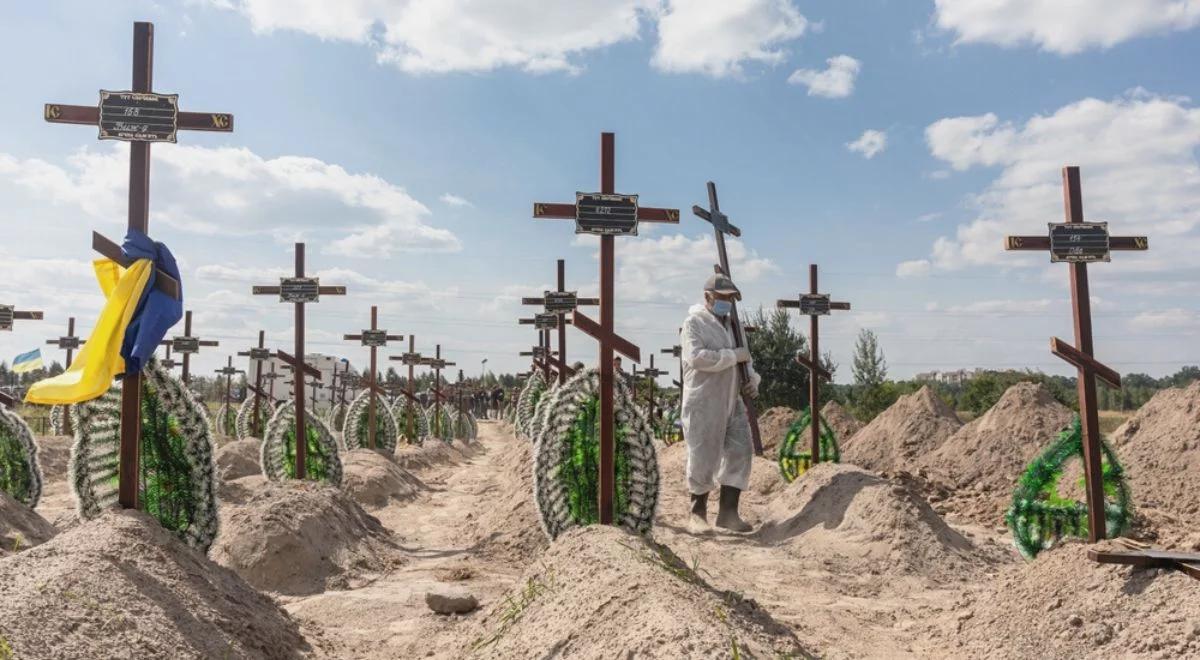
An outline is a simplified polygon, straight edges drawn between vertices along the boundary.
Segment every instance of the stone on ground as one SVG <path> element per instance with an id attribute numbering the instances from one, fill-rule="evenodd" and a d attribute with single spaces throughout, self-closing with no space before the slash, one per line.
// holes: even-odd
<path id="1" fill-rule="evenodd" d="M 455 587 L 441 587 L 436 590 L 427 592 L 424 597 L 426 605 L 435 613 L 447 615 L 454 614 L 465 614 L 478 608 L 479 604 L 475 596 L 463 588 Z"/>

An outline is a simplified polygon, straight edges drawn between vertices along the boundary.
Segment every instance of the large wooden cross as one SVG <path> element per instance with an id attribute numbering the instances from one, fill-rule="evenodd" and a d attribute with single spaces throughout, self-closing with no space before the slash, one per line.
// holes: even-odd
<path id="1" fill-rule="evenodd" d="M 16 310 L 13 305 L 0 305 L 0 331 L 12 331 L 15 320 L 43 320 L 45 314 L 41 311 L 30 311 Z"/>
<path id="2" fill-rule="evenodd" d="M 80 341 L 81 337 L 75 335 L 75 317 L 69 317 L 67 334 L 56 339 L 50 339 L 46 340 L 46 345 L 53 345 L 66 352 L 66 362 L 63 368 L 69 368 L 73 360 L 74 351 L 80 347 Z M 64 435 L 73 435 L 71 417 L 69 413 L 70 406 L 63 406 L 62 429 Z"/>
<path id="3" fill-rule="evenodd" d="M 311 367 L 304 362 L 305 348 L 305 308 L 307 304 L 319 302 L 320 295 L 346 295 L 346 286 L 321 286 L 318 278 L 305 276 L 305 244 L 299 241 L 295 246 L 295 276 L 290 278 L 281 278 L 279 286 L 252 286 L 252 295 L 278 295 L 281 302 L 294 304 L 294 358 L 283 351 L 278 352 L 279 357 L 298 371 L 302 369 L 306 371 Z M 307 445 L 304 385 L 304 377 L 293 377 L 293 395 L 295 406 L 296 442 L 295 459 L 296 479 L 307 479 L 306 465 Z M 321 377 L 319 371 L 313 369 L 317 378 Z"/>
<path id="4" fill-rule="evenodd" d="M 150 146 L 152 142 L 176 142 L 178 130 L 191 130 L 229 132 L 233 130 L 233 115 L 225 113 L 203 113 L 178 111 L 178 95 L 153 93 L 153 24 L 138 21 L 134 24 L 133 47 L 132 86 L 128 91 L 100 91 L 99 106 L 84 106 L 50 103 L 44 105 L 43 116 L 47 122 L 95 126 L 99 128 L 99 139 L 114 139 L 130 142 L 130 156 L 127 229 L 148 233 L 150 165 Z M 122 508 L 138 508 L 141 383 L 141 373 L 127 375 L 123 380 L 118 478 L 118 502 Z M 92 248 L 125 268 L 131 265 L 118 244 L 93 231 Z M 179 282 L 159 269 L 155 278 L 155 287 L 178 300 L 182 296 Z"/>
<path id="5" fill-rule="evenodd" d="M 799 296 L 797 300 L 778 300 L 777 308 L 797 308 L 802 316 L 807 315 L 810 319 L 809 357 L 798 354 L 794 357 L 798 363 L 809 370 L 810 452 L 811 466 L 820 462 L 820 420 L 819 397 L 820 381 L 832 379 L 832 374 L 821 365 L 819 351 L 819 319 L 834 310 L 847 311 L 851 309 L 850 302 L 832 302 L 829 295 L 818 293 L 818 266 L 810 263 L 810 292 Z"/>
<path id="6" fill-rule="evenodd" d="M 182 355 L 182 381 L 186 384 L 190 384 L 190 355 L 198 353 L 201 347 L 214 347 L 219 346 L 219 341 L 203 340 L 198 337 L 192 336 L 192 313 L 189 309 L 184 316 L 184 335 L 176 336 L 168 340 L 164 340 L 161 345 L 170 347 L 177 354 Z"/>
<path id="7" fill-rule="evenodd" d="M 366 381 L 370 394 L 368 409 L 368 445 L 371 450 L 376 448 L 376 430 L 377 398 L 380 391 L 377 381 L 377 350 L 381 347 L 386 347 L 389 341 L 400 341 L 404 337 L 400 335 L 390 335 L 386 329 L 378 329 L 378 311 L 377 306 L 371 306 L 370 313 L 370 329 L 364 329 L 358 334 L 344 334 L 344 340 L 353 340 L 360 341 L 362 346 L 369 347 L 369 376 Z"/>
<path id="8" fill-rule="evenodd" d="M 250 361 L 254 363 L 254 382 L 252 387 L 248 387 L 255 395 L 253 403 L 253 413 L 251 421 L 251 434 L 258 438 L 262 438 L 261 409 L 262 402 L 264 398 L 263 385 L 262 381 L 264 377 L 262 365 L 273 357 L 273 353 L 265 347 L 265 331 L 259 330 L 257 346 L 245 351 L 238 352 L 239 356 L 248 357 Z"/>
<path id="9" fill-rule="evenodd" d="M 728 217 L 720 209 L 715 182 L 709 181 L 707 185 L 709 201 L 709 209 L 704 209 L 697 205 L 692 206 L 693 214 L 708 222 L 712 225 L 717 248 L 720 273 L 732 278 L 725 240 L 727 234 L 736 237 L 741 237 L 741 230 L 729 222 Z M 760 457 L 763 453 L 763 449 L 756 407 L 752 398 L 743 395 L 742 399 L 748 415 L 754 450 Z M 748 346 L 735 301 L 729 317 L 735 347 Z M 743 386 L 750 382 L 749 367 L 745 362 L 737 365 L 740 382 Z"/>
<path id="10" fill-rule="evenodd" d="M 575 372 L 568 365 L 566 347 L 566 326 L 571 322 L 566 313 L 573 313 L 578 306 L 595 306 L 600 304 L 599 298 L 579 298 L 576 291 L 567 291 L 565 281 L 565 260 L 557 259 L 557 279 L 555 291 L 544 291 L 543 297 L 522 297 L 522 305 L 537 305 L 543 307 L 543 312 L 534 316 L 532 322 L 538 329 L 555 329 L 557 333 L 558 354 L 556 359 L 552 358 L 549 363 L 556 367 L 560 385 Z M 528 323 L 523 319 L 520 323 Z"/>
<path id="11" fill-rule="evenodd" d="M 1048 236 L 1007 236 L 1005 242 L 1005 250 L 1028 251 L 1050 251 L 1052 262 L 1067 262 L 1070 266 L 1069 272 L 1075 336 L 1074 346 L 1056 337 L 1051 338 L 1051 353 L 1076 366 L 1078 373 L 1077 386 L 1081 420 L 1086 497 L 1089 523 L 1089 541 L 1095 543 L 1106 536 L 1101 448 L 1096 383 L 1097 378 L 1115 388 L 1120 388 L 1120 375 L 1094 358 L 1094 352 L 1087 264 L 1093 262 L 1108 262 L 1112 250 L 1148 250 L 1148 239 L 1143 236 L 1120 237 L 1109 236 L 1107 223 L 1089 223 L 1084 221 L 1079 167 L 1069 166 L 1062 169 L 1065 223 L 1049 223 Z"/>
<path id="12" fill-rule="evenodd" d="M 233 356 L 227 356 L 227 366 L 213 371 L 220 376 L 225 376 L 226 384 L 224 398 L 224 403 L 227 411 L 231 409 L 232 399 L 232 377 L 236 374 L 245 373 L 243 369 L 238 369 L 233 366 Z M 225 420 L 220 421 L 220 427 L 223 431 Z"/>
<path id="13" fill-rule="evenodd" d="M 416 366 L 423 366 L 425 358 L 419 353 L 415 351 L 415 335 L 408 335 L 408 352 L 398 356 L 389 356 L 389 360 L 398 360 L 408 368 L 405 395 L 411 407 L 416 408 L 417 400 L 415 390 L 415 376 L 414 371 Z M 407 437 L 413 438 L 417 432 L 414 415 L 406 415 L 406 425 Z"/>
<path id="14" fill-rule="evenodd" d="M 441 402 L 445 398 L 441 391 L 441 371 L 449 366 L 456 366 L 456 362 L 450 362 L 441 358 L 441 345 L 437 344 L 434 358 L 422 358 L 422 364 L 431 368 L 434 370 L 434 399 L 435 413 L 432 428 L 432 432 L 435 437 L 440 436 L 441 432 Z"/>
<path id="15" fill-rule="evenodd" d="M 575 203 L 534 203 L 533 215 L 535 219 L 575 219 L 577 233 L 600 234 L 600 319 L 598 323 L 575 309 L 572 313 L 573 325 L 599 341 L 600 396 L 600 439 L 598 517 L 601 524 L 612 524 L 615 487 L 615 423 L 613 353 L 618 352 L 636 362 L 640 361 L 640 349 L 614 331 L 615 303 L 615 235 L 635 235 L 639 222 L 679 223 L 678 209 L 641 207 L 635 195 L 619 195 L 615 193 L 615 134 L 601 133 L 600 191 L 594 194 L 577 192 Z"/>

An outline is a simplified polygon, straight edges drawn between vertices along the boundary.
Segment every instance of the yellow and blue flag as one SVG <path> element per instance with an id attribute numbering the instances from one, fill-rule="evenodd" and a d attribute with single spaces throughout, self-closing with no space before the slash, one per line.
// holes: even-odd
<path id="1" fill-rule="evenodd" d="M 40 348 L 32 351 L 20 354 L 13 359 L 12 373 L 25 373 L 38 370 L 44 367 Z"/>

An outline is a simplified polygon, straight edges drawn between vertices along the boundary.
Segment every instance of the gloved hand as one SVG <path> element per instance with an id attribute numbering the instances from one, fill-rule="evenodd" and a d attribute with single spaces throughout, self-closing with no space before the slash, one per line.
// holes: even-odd
<path id="1" fill-rule="evenodd" d="M 751 351 L 746 347 L 739 347 L 734 349 L 733 348 L 738 363 L 745 363 L 751 361 Z"/>
<path id="2" fill-rule="evenodd" d="M 742 386 L 741 390 L 741 394 L 752 399 L 756 399 L 759 395 L 759 391 L 757 386 L 750 381 Z"/>

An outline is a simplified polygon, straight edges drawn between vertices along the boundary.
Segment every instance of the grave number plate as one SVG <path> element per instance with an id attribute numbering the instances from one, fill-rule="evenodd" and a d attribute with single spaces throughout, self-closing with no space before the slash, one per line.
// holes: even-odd
<path id="1" fill-rule="evenodd" d="M 81 344 L 80 337 L 61 337 L 58 342 L 60 349 L 78 349 Z"/>
<path id="2" fill-rule="evenodd" d="M 387 330 L 374 330 L 364 329 L 361 333 L 361 345 L 368 347 L 382 347 L 387 345 Z"/>
<path id="3" fill-rule="evenodd" d="M 174 337 L 172 340 L 172 347 L 173 351 L 179 354 L 193 354 L 199 352 L 199 338 L 195 337 Z"/>
<path id="4" fill-rule="evenodd" d="M 577 306 L 577 292 L 573 291 L 567 292 L 560 292 L 546 291 L 544 294 L 544 308 L 546 313 L 567 313 L 573 311 Z"/>
<path id="5" fill-rule="evenodd" d="M 175 142 L 178 123 L 178 95 L 101 90 L 99 110 L 99 138 L 143 142 Z"/>
<path id="6" fill-rule="evenodd" d="M 1110 262 L 1110 244 L 1107 222 L 1103 223 L 1049 223 L 1051 262 L 1056 263 L 1060 262 L 1077 263 Z"/>
<path id="7" fill-rule="evenodd" d="M 807 315 L 814 316 L 830 314 L 830 297 L 825 294 L 802 294 L 799 299 L 800 305 L 799 311 L 801 315 Z"/>
<path id="8" fill-rule="evenodd" d="M 422 359 L 419 353 L 404 353 L 401 357 L 402 364 L 409 365 L 418 365 L 422 364 Z"/>
<path id="9" fill-rule="evenodd" d="M 251 348 L 249 351 L 249 359 L 253 361 L 265 361 L 271 359 L 271 353 L 270 349 L 264 348 Z"/>
<path id="10" fill-rule="evenodd" d="M 280 301 L 287 303 L 314 303 L 319 302 L 319 278 L 281 278 L 280 291 Z"/>
<path id="11" fill-rule="evenodd" d="M 535 329 L 556 329 L 558 326 L 559 315 L 552 313 L 540 313 L 535 315 Z"/>
<path id="12" fill-rule="evenodd" d="M 0 305 L 0 330 L 7 331 L 11 331 L 13 327 L 14 317 L 14 306 L 8 305 Z"/>
<path id="13" fill-rule="evenodd" d="M 630 195 L 589 193 L 577 192 L 576 205 L 576 234 L 613 235 L 637 235 L 637 227 L 638 195 Z"/>

